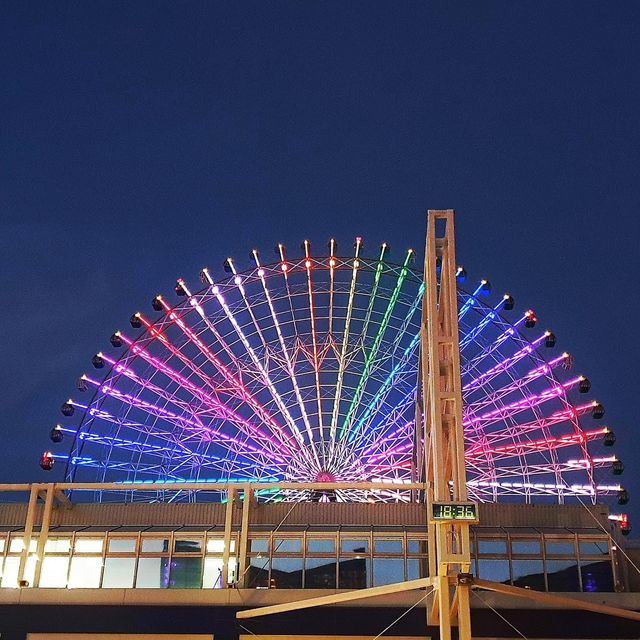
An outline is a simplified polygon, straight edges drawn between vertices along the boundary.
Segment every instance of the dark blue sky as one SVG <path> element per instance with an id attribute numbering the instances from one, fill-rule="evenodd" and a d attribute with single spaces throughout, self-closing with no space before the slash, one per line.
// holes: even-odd
<path id="1" fill-rule="evenodd" d="M 296 251 L 305 237 L 320 249 L 332 235 L 346 248 L 360 234 L 371 251 L 386 239 L 397 258 L 410 245 L 422 250 L 426 208 L 456 208 L 459 258 L 473 278 L 489 277 L 498 291 L 510 290 L 520 310 L 530 306 L 575 357 L 577 370 L 587 374 L 618 438 L 617 451 L 628 467 L 623 480 L 632 492 L 631 514 L 640 502 L 640 444 L 636 412 L 639 385 L 637 328 L 640 306 L 637 289 L 640 194 L 640 7 L 637 3 L 549 2 L 317 2 L 3 3 L 0 19 L 1 282 L 4 300 L 0 379 L 4 452 L 0 481 L 45 479 L 36 462 L 78 375 L 90 367 L 89 359 L 137 309 L 148 310 L 152 295 L 170 290 L 178 275 L 193 281 L 204 264 L 219 272 L 227 254 L 248 265 L 248 251 L 256 245 L 268 256 L 279 240 Z"/>

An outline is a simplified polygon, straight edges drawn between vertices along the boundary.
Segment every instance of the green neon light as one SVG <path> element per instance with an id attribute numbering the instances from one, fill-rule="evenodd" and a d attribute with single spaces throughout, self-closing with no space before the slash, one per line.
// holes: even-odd
<path id="1" fill-rule="evenodd" d="M 377 332 L 371 349 L 365 360 L 364 367 L 353 397 L 340 431 L 340 438 L 344 437 L 347 426 L 358 403 L 375 357 L 387 327 L 408 271 L 408 266 L 413 252 L 410 250 L 407 254 L 401 271 Z"/>

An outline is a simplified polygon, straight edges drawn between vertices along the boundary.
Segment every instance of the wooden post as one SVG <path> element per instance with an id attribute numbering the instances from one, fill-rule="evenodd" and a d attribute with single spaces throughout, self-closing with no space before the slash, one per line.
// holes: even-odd
<path id="1" fill-rule="evenodd" d="M 240 535 L 239 553 L 238 562 L 238 587 L 243 588 L 247 587 L 247 578 L 246 580 L 247 566 L 248 536 L 249 532 L 249 518 L 253 492 L 250 485 L 243 485 L 243 496 L 242 517 Z"/>
<path id="2" fill-rule="evenodd" d="M 36 555 L 36 563 L 33 587 L 39 586 L 40 576 L 41 574 L 45 547 L 49 531 L 53 505 L 56 492 L 54 484 L 48 484 L 46 490 L 46 494 L 40 533 L 38 539 Z"/>
<path id="3" fill-rule="evenodd" d="M 23 549 L 21 553 L 17 578 L 18 586 L 22 587 L 24 583 L 24 578 L 32 535 L 38 499 L 39 485 L 33 484 L 30 489 L 30 493 L 25 524 L 25 529 L 23 539 Z"/>
<path id="4" fill-rule="evenodd" d="M 222 588 L 228 588 L 229 583 L 228 574 L 230 552 L 233 518 L 233 514 L 236 491 L 234 487 L 229 487 L 227 493 L 227 501 L 225 515 L 224 542 L 223 553 L 222 576 Z"/>

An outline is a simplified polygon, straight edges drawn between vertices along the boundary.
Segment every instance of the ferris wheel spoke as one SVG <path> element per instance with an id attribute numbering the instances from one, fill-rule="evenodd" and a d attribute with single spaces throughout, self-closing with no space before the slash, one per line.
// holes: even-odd
<path id="1" fill-rule="evenodd" d="M 322 398 L 320 382 L 320 369 L 318 353 L 318 342 L 316 330 L 316 318 L 313 295 L 312 266 L 312 260 L 310 254 L 310 245 L 307 239 L 303 242 L 305 254 L 305 267 L 307 275 L 308 294 L 309 314 L 312 338 L 313 360 L 313 364 L 316 392 L 318 416 L 318 425 L 321 446 L 324 442 L 324 430 L 323 421 Z M 325 465 L 323 451 L 323 467 Z"/>
<path id="2" fill-rule="evenodd" d="M 499 402 L 504 398 L 516 392 L 523 392 L 528 386 L 544 377 L 549 375 L 556 367 L 564 365 L 566 366 L 570 359 L 570 355 L 566 352 L 532 369 L 518 378 L 511 378 L 507 383 L 500 387 L 489 390 L 482 388 L 483 394 L 478 399 L 466 402 L 464 407 L 465 411 L 465 417 L 475 415 L 479 410 L 495 404 Z"/>
<path id="3" fill-rule="evenodd" d="M 269 291 L 265 277 L 265 272 L 260 263 L 258 253 L 255 249 L 252 254 L 258 269 L 257 274 L 261 282 L 264 295 L 270 311 L 272 321 L 278 337 L 278 341 L 290 379 L 302 417 L 308 432 L 311 430 L 310 426 L 308 416 L 296 375 L 290 352 L 286 344 L 280 324 L 275 310 L 273 301 Z M 299 440 L 302 441 L 302 437 L 299 435 Z"/>
<path id="4" fill-rule="evenodd" d="M 509 325 L 502 321 L 499 322 L 504 327 L 503 331 L 486 344 L 475 341 L 479 349 L 479 353 L 469 358 L 461 365 L 461 373 L 463 379 L 472 373 L 472 371 L 481 371 L 480 365 L 488 358 L 494 354 L 504 344 L 510 340 L 514 344 L 521 342 L 527 344 L 519 335 L 518 331 L 521 326 L 526 323 L 530 312 L 526 312 L 523 316 L 514 323 Z"/>
<path id="5" fill-rule="evenodd" d="M 178 385 L 187 390 L 196 398 L 215 411 L 217 415 L 233 424 L 243 431 L 247 430 L 261 437 L 281 455 L 291 455 L 291 450 L 270 436 L 261 432 L 258 428 L 215 398 L 207 393 L 160 360 L 153 356 L 146 350 L 123 335 L 122 339 L 127 343 L 134 354 L 140 357 Z M 145 403 L 153 408 L 153 403 Z M 197 420 L 196 415 L 193 420 Z"/>
<path id="6" fill-rule="evenodd" d="M 478 309 L 479 319 L 476 325 L 469 329 L 460 340 L 460 352 L 463 352 L 465 348 L 479 337 L 498 317 L 499 312 L 504 308 L 505 303 L 510 297 L 506 293 L 494 307 L 481 307 Z"/>
<path id="7" fill-rule="evenodd" d="M 498 421 L 510 420 L 523 411 L 527 411 L 539 406 L 546 402 L 552 401 L 565 394 L 568 389 L 576 386 L 585 379 L 583 376 L 578 376 L 559 384 L 557 383 L 549 387 L 538 393 L 527 395 L 524 397 L 508 404 L 503 404 L 497 408 L 483 414 L 477 416 L 469 415 L 465 416 L 463 423 L 465 427 L 471 427 L 474 429 L 483 428 Z"/>
<path id="8" fill-rule="evenodd" d="M 362 239 L 357 237 L 355 243 L 355 253 L 353 261 L 351 281 L 343 334 L 342 347 L 339 354 L 339 361 L 337 374 L 336 387 L 334 398 L 330 431 L 330 455 L 331 457 L 336 443 L 337 433 L 337 429 L 340 406 L 342 399 L 342 390 L 345 368 L 347 361 L 347 353 L 349 341 L 349 335 L 358 270 L 360 263 L 360 252 L 362 245 Z"/>
<path id="9" fill-rule="evenodd" d="M 402 286 L 407 275 L 408 266 L 414 252 L 410 249 L 407 253 L 401 272 L 397 279 L 395 287 L 389 300 L 372 345 L 368 353 L 366 354 L 364 364 L 353 396 L 342 425 L 339 436 L 342 439 L 348 432 L 349 436 L 349 442 L 353 440 L 357 434 L 357 430 L 351 428 L 351 422 L 355 409 L 360 401 L 363 388 L 367 381 L 373 362 L 386 331 L 392 314 L 396 305 Z"/>
<path id="10" fill-rule="evenodd" d="M 261 441 L 270 444 L 274 441 L 267 434 L 235 412 L 229 407 L 214 399 L 207 398 L 203 405 L 206 409 L 197 410 L 192 402 L 185 402 L 163 388 L 154 384 L 149 380 L 137 374 L 130 368 L 102 354 L 103 359 L 112 365 L 112 370 L 120 375 L 124 375 L 145 390 L 150 391 L 155 395 L 181 410 L 184 414 L 191 415 L 192 419 L 201 423 L 201 418 L 209 411 L 213 410 L 213 417 L 224 420 L 233 425 L 241 432 L 250 437 L 258 437 Z M 275 446 L 275 453 L 282 455 L 291 455 L 290 451 L 277 442 Z M 81 376 L 83 380 L 88 381 L 87 376 Z M 199 397 L 194 394 L 194 399 Z"/>
<path id="11" fill-rule="evenodd" d="M 216 368 L 223 376 L 227 382 L 234 386 L 236 390 L 251 408 L 259 415 L 286 446 L 290 446 L 291 442 L 288 436 L 267 410 L 249 391 L 238 377 L 234 375 L 193 331 L 176 311 L 171 309 L 164 300 L 160 298 L 160 303 L 171 321 L 179 327 L 184 334 Z M 215 291 L 215 287 L 212 287 L 212 291 L 224 309 L 225 313 L 233 319 L 231 324 L 238 325 L 220 293 Z M 209 377 L 198 369 L 200 377 L 206 385 L 216 391 Z M 188 359 L 181 356 L 176 356 L 193 370 L 194 364 Z M 169 346 L 169 341 L 163 336 L 165 345 Z M 256 358 L 255 353 L 251 350 L 252 359 Z M 269 379 L 269 385 L 273 386 Z M 149 327 L 151 331 L 154 327 Z"/>
<path id="12" fill-rule="evenodd" d="M 159 418 L 175 427 L 188 432 L 197 434 L 204 439 L 210 439 L 215 436 L 222 445 L 223 441 L 228 447 L 239 447 L 240 451 L 248 451 L 265 456 L 270 456 L 277 461 L 284 462 L 285 458 L 278 454 L 249 444 L 239 439 L 229 435 L 210 425 L 205 425 L 201 420 L 185 417 L 126 393 L 120 391 L 106 384 L 87 378 L 88 382 L 96 386 L 101 394 L 105 394 L 122 403 L 143 412 L 155 419 Z"/>
<path id="13" fill-rule="evenodd" d="M 534 353 L 537 348 L 547 339 L 549 332 L 545 332 L 538 338 L 527 344 L 512 355 L 506 357 L 495 365 L 467 383 L 463 385 L 462 389 L 463 393 L 468 392 L 491 381 L 497 376 L 515 366 L 518 362 Z"/>

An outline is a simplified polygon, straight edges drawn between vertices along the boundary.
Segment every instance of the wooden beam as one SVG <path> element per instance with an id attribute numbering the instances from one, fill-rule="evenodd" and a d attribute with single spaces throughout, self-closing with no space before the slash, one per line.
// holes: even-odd
<path id="1" fill-rule="evenodd" d="M 432 578 L 422 578 L 413 580 L 376 587 L 356 590 L 308 599 L 240 611 L 236 615 L 237 619 L 245 619 L 303 609 L 335 604 L 380 596 L 412 590 L 425 588 L 432 585 Z"/>
<path id="2" fill-rule="evenodd" d="M 491 591 L 504 594 L 527 599 L 565 609 L 580 609 L 617 617 L 624 618 L 640 622 L 640 612 L 625 609 L 565 596 L 559 596 L 555 594 L 527 589 L 479 579 L 474 579 L 474 586 Z"/>

